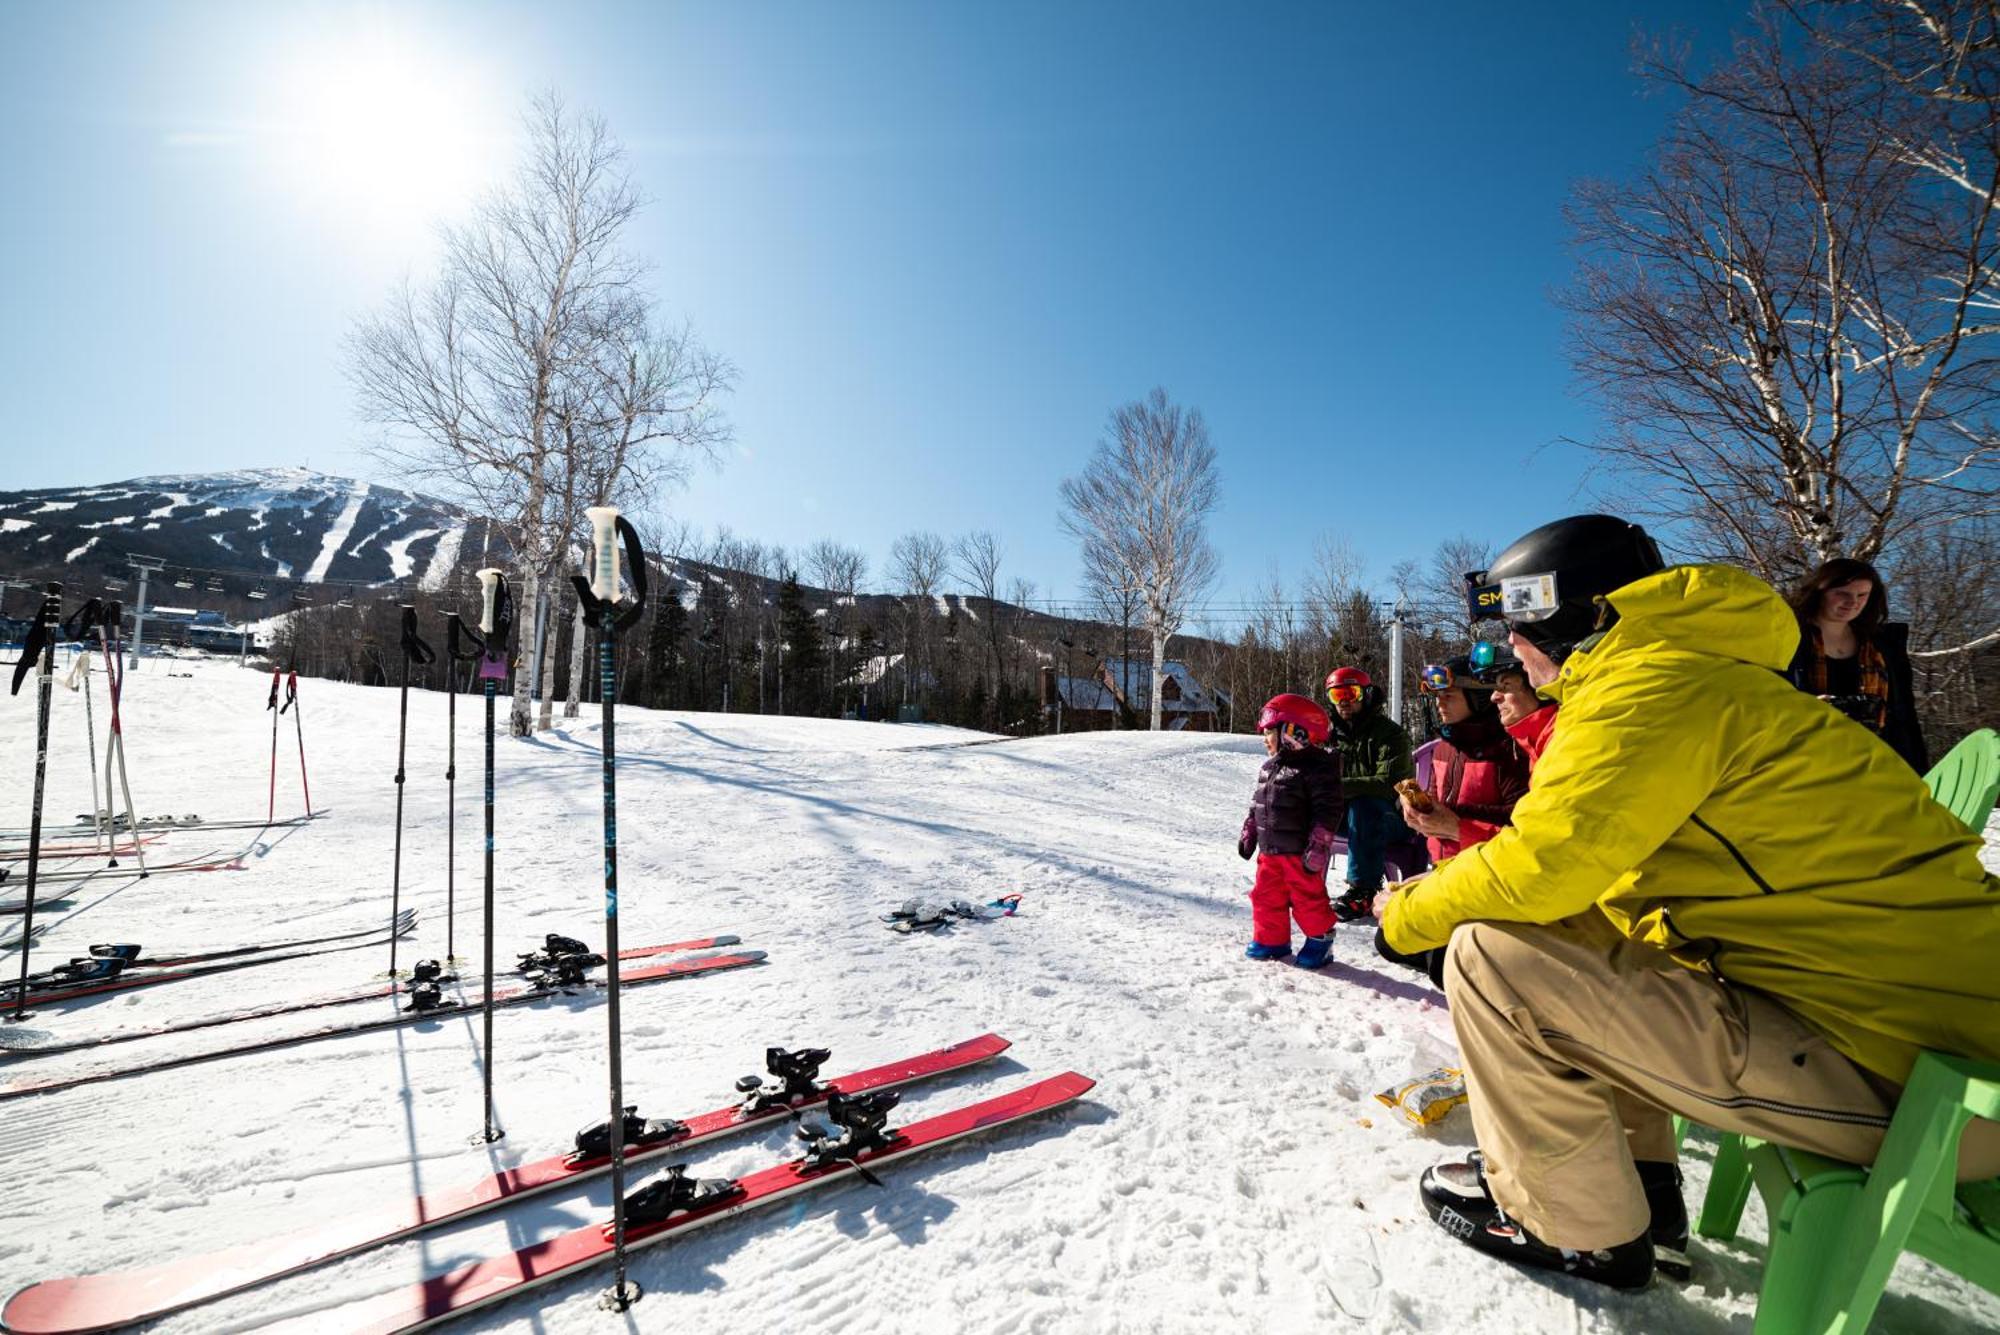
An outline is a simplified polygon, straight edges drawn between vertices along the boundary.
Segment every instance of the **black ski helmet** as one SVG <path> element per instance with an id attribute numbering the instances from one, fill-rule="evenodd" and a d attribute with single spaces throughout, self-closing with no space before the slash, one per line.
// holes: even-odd
<path id="1" fill-rule="evenodd" d="M 1523 535 L 1507 547 L 1486 571 L 1468 575 L 1470 607 L 1474 618 L 1496 616 L 1558 663 L 1601 625 L 1600 598 L 1665 566 L 1656 544 L 1641 526 L 1613 516 L 1589 513 L 1557 520 Z"/>

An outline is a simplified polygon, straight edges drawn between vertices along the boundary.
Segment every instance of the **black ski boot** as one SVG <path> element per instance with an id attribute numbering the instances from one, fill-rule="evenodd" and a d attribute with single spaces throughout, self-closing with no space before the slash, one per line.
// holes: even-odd
<path id="1" fill-rule="evenodd" d="M 668 1167 L 665 1175 L 625 1198 L 625 1220 L 628 1228 L 663 1222 L 677 1212 L 689 1211 L 718 1200 L 741 1194 L 742 1186 L 734 1179 L 693 1179 L 686 1176 L 686 1164 L 676 1164 Z"/>
<path id="2" fill-rule="evenodd" d="M 1688 1251 L 1689 1221 L 1681 1190 L 1682 1174 L 1676 1163 L 1637 1160 L 1636 1166 L 1650 1209 L 1648 1236 L 1654 1245 L 1655 1269 L 1667 1278 L 1684 1281 L 1692 1277 L 1693 1265 Z M 1455 1208 L 1462 1212 L 1492 1199 L 1484 1179 L 1483 1152 L 1474 1148 L 1465 1161 L 1437 1165 L 1423 1175 L 1419 1186 L 1434 1220 L 1440 1208 Z"/>
<path id="3" fill-rule="evenodd" d="M 1343 923 L 1373 920 L 1373 903 L 1378 891 L 1362 891 L 1350 886 L 1346 894 L 1334 900 L 1332 905 L 1337 921 Z"/>
<path id="4" fill-rule="evenodd" d="M 679 1139 L 687 1134 L 688 1128 L 685 1123 L 672 1119 L 645 1119 L 638 1116 L 636 1105 L 627 1105 L 623 1111 L 623 1143 L 628 1151 L 634 1148 Z M 575 1149 L 564 1161 L 571 1166 L 609 1157 L 611 1124 L 608 1119 L 580 1129 L 574 1137 Z"/>
<path id="5" fill-rule="evenodd" d="M 820 1068 L 831 1055 L 828 1049 L 809 1048 L 792 1051 L 774 1047 L 766 1049 L 767 1072 L 778 1080 L 777 1086 L 767 1085 L 761 1076 L 747 1075 L 736 1082 L 736 1088 L 744 1097 L 742 1112 L 749 1116 L 775 1108 L 787 1108 L 818 1098 L 822 1092 L 817 1080 Z"/>
<path id="6" fill-rule="evenodd" d="M 1426 1170 L 1420 1182 L 1420 1193 L 1429 1216 L 1455 1238 L 1489 1255 L 1516 1265 L 1565 1273 L 1622 1290 L 1638 1290 L 1649 1286 L 1655 1269 L 1654 1248 L 1646 1233 L 1612 1248 L 1583 1251 L 1552 1246 L 1535 1237 L 1523 1224 L 1511 1218 L 1486 1190 L 1483 1173 L 1476 1164 L 1457 1163 Z M 1440 1180 L 1441 1169 L 1460 1182 L 1468 1169 L 1478 1178 L 1481 1193 L 1477 1199 L 1463 1197 Z"/>
<path id="7" fill-rule="evenodd" d="M 1682 1174 L 1676 1162 L 1637 1161 L 1636 1166 L 1650 1210 L 1648 1235 L 1653 1243 L 1656 1269 L 1668 1278 L 1684 1281 L 1691 1278 L 1693 1269 L 1689 1248 L 1689 1221 L 1682 1189 Z"/>

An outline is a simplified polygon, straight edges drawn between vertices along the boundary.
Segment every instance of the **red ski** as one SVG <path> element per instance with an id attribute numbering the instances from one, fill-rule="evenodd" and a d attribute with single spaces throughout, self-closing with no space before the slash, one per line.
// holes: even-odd
<path id="1" fill-rule="evenodd" d="M 512 1204 L 535 1195 L 573 1186 L 609 1170 L 609 1157 L 583 1159 L 570 1155 L 547 1158 L 453 1189 L 430 1194 L 376 1214 L 349 1216 L 322 1227 L 203 1256 L 127 1271 L 40 1282 L 18 1291 L 0 1314 L 0 1326 L 9 1331 L 75 1335 L 151 1320 Z M 740 1103 L 689 1119 L 667 1138 L 628 1146 L 627 1164 L 647 1161 L 740 1131 L 766 1125 L 823 1104 L 829 1089 L 850 1095 L 893 1089 L 974 1066 L 1006 1051 L 1009 1040 L 990 1034 L 962 1043 L 832 1080 L 815 1096 L 749 1113 Z"/>
<path id="2" fill-rule="evenodd" d="M 137 1040 L 189 1032 L 248 1021 L 387 998 L 398 994 L 398 984 L 385 984 L 377 987 L 226 1013 L 221 1015 L 121 1031 L 96 1037 L 23 1048 L 0 1047 L 0 1064 L 78 1051 L 91 1050 Z M 733 935 L 720 935 L 629 949 L 620 952 L 621 961 L 736 945 L 741 939 Z M 53 992 L 41 1000 L 62 1000 L 76 992 Z M 415 910 L 404 910 L 404 915 L 414 923 Z M 366 944 L 387 938 L 378 931 L 377 937 Z M 39 1004 L 32 992 L 29 1004 Z"/>
<path id="3" fill-rule="evenodd" d="M 1020 1089 L 912 1123 L 896 1133 L 888 1145 L 814 1167 L 805 1158 L 752 1173 L 660 1221 L 626 1226 L 627 1251 L 669 1240 L 693 1229 L 759 1207 L 774 1204 L 826 1185 L 860 1177 L 860 1172 L 1073 1103 L 1092 1088 L 1095 1081 L 1071 1071 Z M 359 1335 L 392 1335 L 425 1329 L 578 1273 L 611 1256 L 610 1224 L 592 1224 L 501 1257 L 478 1262 L 372 1298 L 306 1318 L 296 1329 L 334 1329 Z"/>
<path id="4" fill-rule="evenodd" d="M 279 1050 L 327 1038 L 403 1027 L 479 1009 L 483 998 L 450 999 L 424 1010 L 400 1010 L 388 1016 L 342 1024 L 330 1024 L 290 1035 L 50 1080 L 15 1082 L 0 1086 L 0 1101 L 111 1081 L 245 1055 Z M 620 985 L 628 987 L 754 965 L 767 958 L 764 951 L 702 956 L 637 970 L 624 974 Z M 548 988 L 527 984 L 497 989 L 492 997 L 495 1008 L 509 1007 L 588 990 L 601 990 L 602 984 L 592 981 L 583 989 Z"/>

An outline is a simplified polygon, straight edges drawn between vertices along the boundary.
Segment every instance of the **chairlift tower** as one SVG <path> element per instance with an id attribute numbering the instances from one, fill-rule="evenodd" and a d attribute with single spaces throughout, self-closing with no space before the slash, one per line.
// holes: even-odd
<path id="1" fill-rule="evenodd" d="M 147 593 L 149 576 L 162 572 L 164 563 L 159 558 L 135 556 L 128 556 L 128 563 L 137 574 L 139 582 L 138 596 L 134 610 L 134 632 L 127 663 L 127 670 L 136 670 L 139 666 L 143 645 L 144 628 L 147 612 Z"/>

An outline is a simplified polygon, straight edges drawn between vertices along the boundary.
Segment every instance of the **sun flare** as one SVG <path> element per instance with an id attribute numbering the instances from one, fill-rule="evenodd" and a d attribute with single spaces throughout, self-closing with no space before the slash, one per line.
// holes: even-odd
<path id="1" fill-rule="evenodd" d="M 287 171 L 313 205 L 374 222 L 427 225 L 441 215 L 458 211 L 492 181 L 508 125 L 493 121 L 489 99 L 471 69 L 423 51 L 409 36 L 379 29 L 321 45 L 309 53 L 281 63 L 275 91 L 283 131 L 278 140 Z"/>

